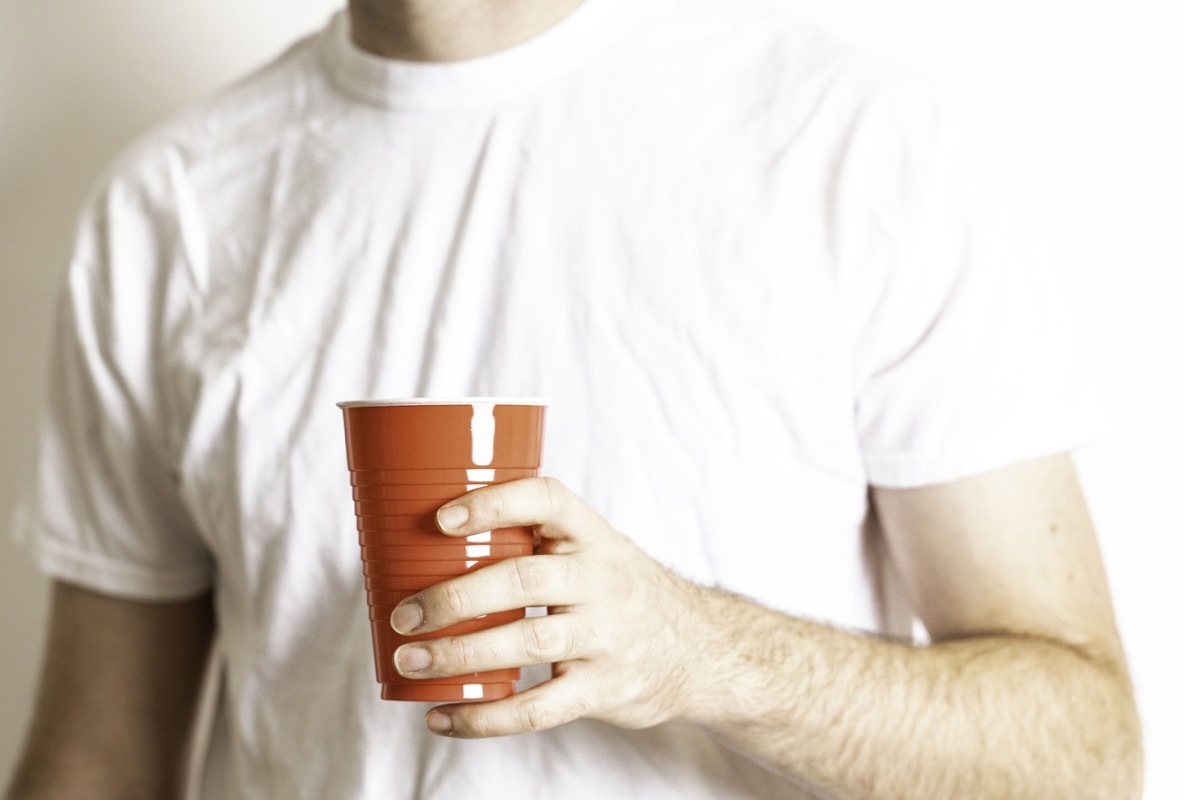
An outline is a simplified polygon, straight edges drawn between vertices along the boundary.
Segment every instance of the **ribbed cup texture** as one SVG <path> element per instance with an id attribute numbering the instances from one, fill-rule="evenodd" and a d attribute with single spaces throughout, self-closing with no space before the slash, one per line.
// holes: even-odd
<path id="1" fill-rule="evenodd" d="M 394 633 L 389 620 L 397 603 L 433 585 L 494 564 L 506 558 L 532 555 L 533 535 L 528 528 L 505 528 L 461 538 L 443 535 L 436 526 L 436 511 L 443 505 L 474 490 L 502 482 L 537 476 L 540 467 L 545 406 L 539 403 L 526 405 L 479 400 L 468 403 L 418 403 L 342 404 L 350 481 L 362 558 L 377 675 L 383 699 L 443 702 L 498 699 L 512 694 L 521 671 L 515 668 L 448 678 L 413 680 L 400 677 L 391 661 L 396 648 L 408 642 L 444 636 L 463 635 L 523 618 L 524 608 L 489 614 L 444 629 L 409 637 Z"/>

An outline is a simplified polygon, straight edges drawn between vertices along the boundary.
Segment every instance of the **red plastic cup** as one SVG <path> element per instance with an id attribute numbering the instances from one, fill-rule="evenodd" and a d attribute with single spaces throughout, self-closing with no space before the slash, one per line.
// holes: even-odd
<path id="1" fill-rule="evenodd" d="M 443 576 L 469 573 L 495 563 L 503 559 L 463 559 L 430 561 L 418 560 L 394 560 L 370 559 L 364 561 L 363 572 L 365 576 Z"/>
<path id="2" fill-rule="evenodd" d="M 365 578 L 368 607 L 389 605 L 393 608 L 404 600 L 422 591 L 427 587 L 424 581 L 400 577 L 386 576 Z M 440 580 L 448 580 L 448 577 Z"/>
<path id="3" fill-rule="evenodd" d="M 465 398 L 452 400 L 355 401 L 341 403 L 350 480 L 361 549 L 377 674 L 383 699 L 443 702 L 496 699 L 513 694 L 520 669 L 500 670 L 448 679 L 407 680 L 396 672 L 391 659 L 397 646 L 412 639 L 394 634 L 388 621 L 396 603 L 430 586 L 503 559 L 533 554 L 533 533 L 527 528 L 500 529 L 464 538 L 443 536 L 436 527 L 435 513 L 442 505 L 477 488 L 539 475 L 546 402 L 534 399 Z M 421 638 L 470 633 L 523 616 L 524 608 L 501 614 L 490 614 Z"/>
<path id="4" fill-rule="evenodd" d="M 467 681 L 470 676 L 464 676 L 462 682 L 449 684 L 399 680 L 395 682 L 383 684 L 381 696 L 386 700 L 397 700 L 435 702 L 465 702 L 494 700 L 504 698 L 514 694 L 514 684 L 511 680 L 497 683 L 476 683 Z"/>
<path id="5" fill-rule="evenodd" d="M 497 529 L 466 537 L 447 537 L 431 527 L 419 528 L 386 527 L 390 518 L 371 518 L 372 529 L 359 529 L 359 543 L 363 546 L 410 546 L 452 548 L 462 549 L 465 558 L 468 546 L 482 544 L 500 544 L 515 545 L 525 548 L 530 546 L 530 533 L 528 529 L 520 528 Z M 436 519 L 430 514 L 426 520 L 431 526 Z"/>
<path id="6" fill-rule="evenodd" d="M 459 575 L 370 575 L 364 576 L 364 587 L 368 592 L 377 591 L 406 592 L 410 595 L 418 593 L 435 584 L 451 580 Z"/>
<path id="7" fill-rule="evenodd" d="M 366 545 L 361 547 L 363 562 L 374 560 L 393 561 L 436 561 L 458 559 L 498 559 L 514 557 L 526 554 L 526 547 L 521 544 L 500 545 L 482 544 L 462 545 L 456 542 L 453 548 L 438 546 Z"/>

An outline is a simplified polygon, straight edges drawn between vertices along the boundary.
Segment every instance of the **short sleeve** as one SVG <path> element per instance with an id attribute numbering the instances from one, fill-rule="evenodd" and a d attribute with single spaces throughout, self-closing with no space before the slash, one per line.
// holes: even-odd
<path id="1" fill-rule="evenodd" d="M 84 216 L 66 283 L 60 294 L 52 340 L 49 376 L 33 484 L 17 508 L 17 535 L 31 546 L 40 565 L 51 577 L 110 594 L 144 600 L 179 599 L 201 593 L 212 583 L 210 555 L 180 494 L 179 473 L 170 443 L 175 439 L 159 363 L 164 344 L 165 297 L 160 277 L 163 255 L 158 226 L 135 191 L 117 184 L 98 195 Z"/>
<path id="2" fill-rule="evenodd" d="M 1005 167 L 1004 148 L 988 141 L 967 110 L 941 100 L 900 126 L 891 149 L 895 161 L 877 166 L 875 177 L 892 183 L 875 191 L 875 206 L 890 239 L 887 254 L 865 281 L 862 333 L 857 348 L 856 422 L 868 481 L 877 486 L 904 487 L 942 483 L 1041 456 L 1067 451 L 1097 436 L 1105 419 L 1087 369 L 1075 311 L 1059 268 L 1048 259 L 1033 225 L 1021 219 L 1020 192 L 1037 192 L 1036 185 L 1019 186 Z"/>

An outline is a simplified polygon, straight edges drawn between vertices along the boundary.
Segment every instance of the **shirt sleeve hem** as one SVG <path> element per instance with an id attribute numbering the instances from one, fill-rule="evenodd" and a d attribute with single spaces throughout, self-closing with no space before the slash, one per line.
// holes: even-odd
<path id="1" fill-rule="evenodd" d="M 33 545 L 33 554 L 40 568 L 48 577 L 101 593 L 126 599 L 148 601 L 169 601 L 189 599 L 201 595 L 213 586 L 212 567 L 208 564 L 194 564 L 152 568 L 121 562 L 92 553 L 84 553 L 51 541 L 40 539 Z"/>
<path id="2" fill-rule="evenodd" d="M 1002 450 L 955 453 L 940 453 L 864 454 L 864 467 L 868 483 L 874 487 L 901 489 L 944 484 L 982 474 L 996 469 L 1061 453 L 1067 453 L 1094 442 L 1103 436 L 1099 429 L 1089 429 L 1087 433 L 1030 445 L 1023 448 L 1010 446 Z"/>

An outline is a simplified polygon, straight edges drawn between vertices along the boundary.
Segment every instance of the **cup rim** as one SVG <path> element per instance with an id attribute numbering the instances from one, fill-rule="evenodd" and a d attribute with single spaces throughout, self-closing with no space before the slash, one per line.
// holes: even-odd
<path id="1" fill-rule="evenodd" d="M 531 406 L 546 407 L 552 403 L 548 398 L 538 397 L 503 396 L 465 396 L 461 397 L 417 397 L 337 401 L 336 406 L 343 409 L 350 408 L 402 406 L 476 405 L 519 406 Z"/>

